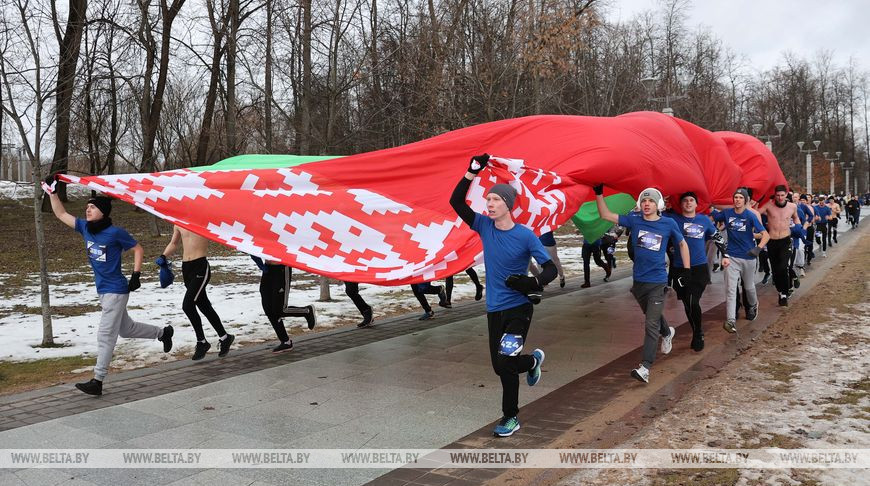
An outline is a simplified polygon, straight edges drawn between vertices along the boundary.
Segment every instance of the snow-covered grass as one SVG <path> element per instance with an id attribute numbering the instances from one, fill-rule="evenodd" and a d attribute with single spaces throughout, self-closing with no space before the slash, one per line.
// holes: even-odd
<path id="1" fill-rule="evenodd" d="M 14 200 L 33 199 L 33 184 L 29 182 L 0 181 L 0 199 L 9 199 Z M 67 194 L 72 197 L 86 197 L 90 195 L 90 189 L 84 186 L 78 185 L 68 185 Z"/>
<path id="2" fill-rule="evenodd" d="M 96 355 L 96 331 L 100 315 L 99 311 L 70 316 L 56 316 L 52 318 L 55 341 L 64 347 L 41 348 L 42 320 L 39 314 L 39 287 L 36 278 L 28 278 L 27 284 L 0 301 L 0 339 L 4 344 L 0 356 L 0 361 L 20 361 L 82 355 Z M 144 265 L 142 288 L 131 294 L 128 309 L 133 320 L 160 326 L 171 324 L 176 328 L 175 347 L 168 357 L 163 353 L 159 342 L 133 339 L 119 339 L 112 366 L 124 369 L 131 369 L 171 359 L 186 359 L 192 352 L 195 334 L 180 307 L 184 291 L 178 262 L 173 266 L 177 281 L 167 289 L 161 289 L 157 282 L 157 267 L 149 262 Z M 275 340 L 274 332 L 263 314 L 257 282 L 261 273 L 247 255 L 239 254 L 209 258 L 214 281 L 226 282 L 207 287 L 208 295 L 228 331 L 236 335 L 239 345 L 256 344 Z M 318 302 L 320 291 L 313 275 L 294 271 L 294 281 L 289 300 L 290 305 L 316 305 L 319 324 L 313 332 L 357 323 L 361 318 L 353 303 L 345 296 L 343 283 L 331 283 L 330 289 L 333 302 Z M 98 298 L 82 253 L 83 266 L 74 271 L 52 274 L 51 280 L 67 282 L 51 286 L 51 303 L 53 308 L 98 305 Z M 408 286 L 389 287 L 361 284 L 361 296 L 373 307 L 376 318 L 398 314 L 423 312 Z M 582 273 L 579 235 L 560 238 L 560 255 L 567 278 L 578 278 Z M 475 288 L 464 273 L 456 274 L 452 300 L 456 303 L 473 299 Z M 309 333 L 303 318 L 289 318 L 284 321 L 292 335 Z M 434 296 L 429 297 L 437 318 L 452 311 L 437 306 Z M 603 271 L 592 263 L 594 285 L 600 284 Z M 205 321 L 206 337 L 214 342 L 216 335 Z M 0 285 L 14 275 L 0 273 Z M 486 279 L 483 265 L 476 268 L 481 278 Z M 624 255 L 624 242 L 617 253 Z"/>

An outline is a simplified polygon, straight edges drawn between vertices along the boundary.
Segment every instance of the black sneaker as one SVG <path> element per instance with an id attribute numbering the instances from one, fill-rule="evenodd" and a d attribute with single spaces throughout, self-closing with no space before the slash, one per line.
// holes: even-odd
<path id="1" fill-rule="evenodd" d="M 192 360 L 197 361 L 203 359 L 210 348 L 211 347 L 210 343 L 206 342 L 197 342 L 195 347 L 195 351 L 193 357 L 192 355 Z"/>
<path id="2" fill-rule="evenodd" d="M 173 345 L 172 338 L 174 334 L 174 328 L 170 325 L 164 327 L 163 332 L 161 336 L 158 340 L 163 343 L 164 354 L 171 351 Z"/>
<path id="3" fill-rule="evenodd" d="M 478 301 L 482 299 L 483 295 L 483 291 L 484 289 L 482 285 L 478 284 L 476 286 L 475 301 Z"/>
<path id="4" fill-rule="evenodd" d="M 768 283 L 770 279 L 770 273 L 765 273 L 763 279 L 761 280 L 761 284 L 764 285 L 768 284 Z"/>
<path id="5" fill-rule="evenodd" d="M 274 353 L 279 353 L 292 350 L 293 348 L 293 344 L 292 340 L 287 342 L 282 342 L 277 346 L 272 349 L 273 354 Z"/>
<path id="6" fill-rule="evenodd" d="M 565 277 L 563 276 L 559 278 L 559 284 L 560 288 L 564 288 L 566 284 Z"/>
<path id="7" fill-rule="evenodd" d="M 579 287 L 584 288 L 590 288 L 591 286 L 592 285 L 588 282 L 585 282 Z"/>
<path id="8" fill-rule="evenodd" d="M 452 308 L 452 303 L 448 301 L 443 304 L 438 304 L 445 308 Z"/>
<path id="9" fill-rule="evenodd" d="M 746 309 L 746 319 L 749 321 L 754 321 L 756 318 L 758 314 L 758 304 Z"/>
<path id="10" fill-rule="evenodd" d="M 307 322 L 308 329 L 311 330 L 315 327 L 316 323 L 316 311 L 314 305 L 308 305 L 309 313 L 304 316 Z"/>
<path id="11" fill-rule="evenodd" d="M 363 317 L 363 321 L 357 324 L 357 328 L 363 328 L 371 326 L 374 321 L 373 316 L 373 311 L 370 309 L 362 313 Z"/>
<path id="12" fill-rule="evenodd" d="M 425 310 L 421 317 L 417 319 L 421 321 L 428 320 L 434 318 L 435 313 L 433 312 L 435 311 L 428 311 L 427 313 Z"/>
<path id="13" fill-rule="evenodd" d="M 714 273 L 718 271 L 720 266 L 718 263 L 714 263 L 713 265 L 712 272 L 714 272 Z"/>
<path id="14" fill-rule="evenodd" d="M 704 349 L 704 336 L 699 334 L 694 334 L 691 343 L 691 347 L 694 351 L 699 352 Z"/>
<path id="15" fill-rule="evenodd" d="M 227 334 L 224 340 L 219 340 L 219 350 L 218 357 L 224 357 L 229 353 L 231 344 L 234 342 L 234 335 L 230 334 Z"/>
<path id="16" fill-rule="evenodd" d="M 90 381 L 76 384 L 75 387 L 81 391 L 89 395 L 98 396 L 102 395 L 102 381 L 91 379 Z"/>
<path id="17" fill-rule="evenodd" d="M 449 308 L 452 307 L 448 301 L 447 299 L 446 292 L 443 286 L 441 286 L 438 294 L 439 298 L 439 302 L 438 305 L 445 308 Z"/>
<path id="18" fill-rule="evenodd" d="M 788 295 L 784 294 L 780 294 L 779 297 L 778 302 L 779 306 L 788 306 Z"/>
<path id="19" fill-rule="evenodd" d="M 800 288 L 801 283 L 799 277 L 795 276 L 792 283 L 794 288 Z"/>

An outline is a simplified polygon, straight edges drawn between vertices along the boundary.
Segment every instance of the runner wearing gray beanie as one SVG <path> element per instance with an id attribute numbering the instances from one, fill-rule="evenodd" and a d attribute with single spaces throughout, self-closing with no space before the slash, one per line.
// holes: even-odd
<path id="1" fill-rule="evenodd" d="M 507 184 L 502 183 L 498 183 L 493 186 L 488 192 L 487 194 L 493 193 L 499 196 L 505 203 L 509 211 L 514 208 L 514 204 L 517 194 L 517 192 L 515 188 Z"/>

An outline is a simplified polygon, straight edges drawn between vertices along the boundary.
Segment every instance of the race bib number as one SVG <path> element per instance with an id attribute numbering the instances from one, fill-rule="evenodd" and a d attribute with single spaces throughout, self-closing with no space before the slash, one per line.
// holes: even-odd
<path id="1" fill-rule="evenodd" d="M 652 232 L 643 230 L 639 230 L 638 235 L 638 246 L 652 251 L 660 251 L 662 246 L 663 236 Z"/>
<path id="2" fill-rule="evenodd" d="M 704 228 L 701 224 L 685 222 L 683 226 L 683 231 L 685 236 L 689 238 L 698 239 L 702 239 L 704 236 Z"/>
<path id="3" fill-rule="evenodd" d="M 501 339 L 499 347 L 499 354 L 507 356 L 517 356 L 523 348 L 523 339 L 522 335 L 504 333 Z"/>
<path id="4" fill-rule="evenodd" d="M 87 241 L 87 250 L 89 258 L 96 261 L 102 262 L 106 261 L 106 245 L 100 245 L 90 241 Z"/>
<path id="5" fill-rule="evenodd" d="M 728 222 L 729 228 L 733 231 L 745 232 L 747 230 L 746 225 L 746 220 L 741 218 L 730 217 Z"/>

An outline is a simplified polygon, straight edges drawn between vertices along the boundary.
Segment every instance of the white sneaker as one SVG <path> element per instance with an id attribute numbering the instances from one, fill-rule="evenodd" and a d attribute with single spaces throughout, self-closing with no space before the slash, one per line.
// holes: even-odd
<path id="1" fill-rule="evenodd" d="M 675 327 L 669 327 L 670 333 L 667 337 L 662 337 L 661 346 L 661 352 L 664 354 L 669 354 L 672 349 L 672 342 L 675 335 Z"/>
<path id="2" fill-rule="evenodd" d="M 825 258 L 826 258 L 826 252 L 824 251 L 822 251 L 821 256 Z"/>
<path id="3" fill-rule="evenodd" d="M 801 277 L 805 277 L 805 271 L 803 267 L 800 267 L 799 270 L 799 276 Z"/>
<path id="4" fill-rule="evenodd" d="M 631 376 L 640 381 L 645 383 L 649 383 L 649 371 L 644 365 L 640 364 L 637 368 L 631 371 Z"/>

